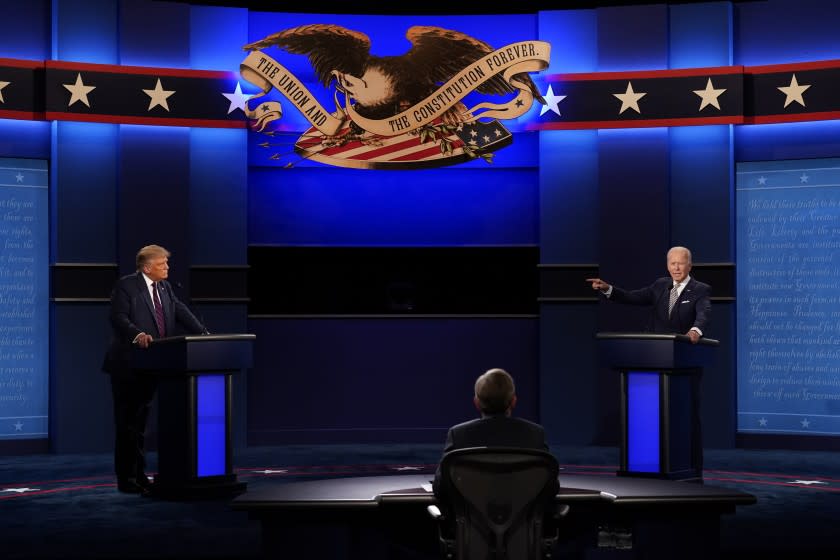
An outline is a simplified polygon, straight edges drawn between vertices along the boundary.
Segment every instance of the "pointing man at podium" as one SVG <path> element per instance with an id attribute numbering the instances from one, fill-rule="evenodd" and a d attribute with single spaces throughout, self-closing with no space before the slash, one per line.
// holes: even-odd
<path id="1" fill-rule="evenodd" d="M 650 330 L 655 333 L 672 333 L 683 334 L 689 337 L 692 343 L 697 343 L 707 328 L 711 317 L 710 286 L 691 277 L 692 259 L 690 249 L 676 245 L 668 251 L 666 261 L 667 267 L 670 277 L 661 277 L 649 286 L 635 290 L 625 290 L 607 283 L 599 278 L 587 278 L 593 289 L 601 292 L 609 299 L 618 303 L 647 306 L 651 307 L 652 319 Z"/>
<path id="2" fill-rule="evenodd" d="M 136 256 L 136 272 L 118 279 L 111 296 L 110 322 L 112 329 L 112 339 L 104 360 L 103 370 L 111 375 L 115 428 L 115 467 L 119 491 L 129 493 L 147 493 L 151 484 L 145 473 L 144 434 L 150 406 L 158 384 L 153 377 L 139 375 L 130 368 L 132 347 L 148 348 L 153 339 L 174 335 L 180 323 L 182 329 L 191 334 L 206 334 L 208 330 L 174 294 L 168 281 L 168 251 L 157 245 L 149 245 L 140 249 Z"/>

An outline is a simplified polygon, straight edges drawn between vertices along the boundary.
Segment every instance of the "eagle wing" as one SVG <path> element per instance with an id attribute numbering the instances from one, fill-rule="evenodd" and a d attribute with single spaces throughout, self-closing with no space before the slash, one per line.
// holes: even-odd
<path id="1" fill-rule="evenodd" d="M 333 77 L 332 70 L 357 76 L 361 75 L 369 56 L 370 40 L 366 34 L 335 25 L 323 24 L 313 24 L 288 29 L 268 36 L 261 40 L 246 45 L 242 48 L 248 51 L 259 50 L 274 45 L 294 54 L 306 54 L 319 80 L 324 86 L 328 86 Z"/>
<path id="2" fill-rule="evenodd" d="M 490 45 L 464 33 L 431 26 L 412 26 L 405 35 L 413 45 L 406 55 L 412 65 L 418 72 L 436 84 L 446 82 L 467 66 L 494 50 Z M 488 94 L 504 94 L 516 91 L 510 84 L 497 74 L 478 87 L 477 91 Z M 527 73 L 515 74 L 517 80 L 523 82 L 532 92 L 538 100 L 543 101 L 533 81 Z"/>

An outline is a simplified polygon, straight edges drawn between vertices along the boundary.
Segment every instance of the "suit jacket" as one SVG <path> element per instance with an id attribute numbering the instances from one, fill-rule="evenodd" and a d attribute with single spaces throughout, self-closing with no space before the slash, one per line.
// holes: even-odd
<path id="1" fill-rule="evenodd" d="M 518 447 L 548 450 L 543 427 L 525 419 L 498 414 L 500 415 L 489 415 L 459 424 L 449 429 L 444 449 L 444 454 L 455 449 L 486 446 L 491 447 Z"/>
<path id="2" fill-rule="evenodd" d="M 137 272 L 118 279 L 111 296 L 110 322 L 112 329 L 112 338 L 103 363 L 103 371 L 114 374 L 130 373 L 130 359 L 134 339 L 140 332 L 152 335 L 155 339 L 160 337 L 155 317 L 152 299 L 142 273 Z M 168 282 L 164 280 L 158 284 L 161 303 L 164 313 L 166 336 L 172 336 L 181 332 L 192 334 L 201 334 L 207 332 L 206 328 L 193 314 L 186 305 L 177 298 Z"/>
<path id="3" fill-rule="evenodd" d="M 475 447 L 516 447 L 549 451 L 548 445 L 545 440 L 545 432 L 542 426 L 524 419 L 499 414 L 486 416 L 459 424 L 450 428 L 448 432 L 443 454 L 456 449 Z M 433 485 L 434 493 L 439 496 L 440 467 L 438 466 Z"/>
<path id="4" fill-rule="evenodd" d="M 654 333 L 672 333 L 685 334 L 693 327 L 697 327 L 705 335 L 710 322 L 711 314 L 710 294 L 711 290 L 710 286 L 691 277 L 678 298 L 673 311 L 669 317 L 668 308 L 670 292 L 673 286 L 673 280 L 669 277 L 658 278 L 652 285 L 645 288 L 629 291 L 614 286 L 609 299 L 625 304 L 651 306 L 651 317 L 647 330 Z"/>

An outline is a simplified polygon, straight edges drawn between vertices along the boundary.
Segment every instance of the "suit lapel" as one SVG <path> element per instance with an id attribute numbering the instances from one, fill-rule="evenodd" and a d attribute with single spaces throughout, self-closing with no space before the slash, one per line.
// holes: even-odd
<path id="1" fill-rule="evenodd" d="M 658 300 L 666 321 L 669 319 L 668 307 L 670 294 L 673 284 L 669 277 L 664 283 L 663 281 L 662 292 L 660 295 Z"/>
<path id="2" fill-rule="evenodd" d="M 692 299 L 693 295 L 693 289 L 696 282 L 695 278 L 691 278 L 683 290 L 679 298 L 679 302 L 685 301 L 685 299 Z"/>
<path id="3" fill-rule="evenodd" d="M 150 293 L 144 277 L 139 271 L 137 274 L 138 288 L 140 291 L 141 297 L 145 303 L 150 313 L 153 320 L 155 315 L 154 308 Z"/>
<path id="4" fill-rule="evenodd" d="M 695 278 L 691 278 L 682 291 L 675 305 L 677 308 L 675 312 L 681 314 L 683 306 L 682 303 L 685 301 L 691 301 L 693 298 L 693 288 L 696 282 Z M 688 309 L 692 306 L 690 306 L 685 309 Z"/>
<path id="5" fill-rule="evenodd" d="M 161 299 L 161 305 L 164 312 L 164 320 L 167 334 L 171 333 L 174 326 L 174 315 L 172 301 L 169 291 L 170 286 L 167 282 L 162 281 L 158 283 L 159 291 L 159 295 Z"/>

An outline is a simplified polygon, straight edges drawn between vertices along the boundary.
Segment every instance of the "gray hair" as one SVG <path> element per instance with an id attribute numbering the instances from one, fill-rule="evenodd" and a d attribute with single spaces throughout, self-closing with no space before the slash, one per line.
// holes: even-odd
<path id="1" fill-rule="evenodd" d="M 475 385 L 475 396 L 478 401 L 479 407 L 483 413 L 490 414 L 500 414 L 505 412 L 510 406 L 515 395 L 515 387 L 513 379 L 509 373 L 502 369 L 496 368 L 489 370 L 477 378 Z"/>
<path id="2" fill-rule="evenodd" d="M 680 251 L 685 253 L 687 257 L 688 264 L 692 264 L 692 256 L 691 252 L 688 248 L 681 246 L 674 246 L 667 252 L 666 256 L 666 260 L 670 260 L 671 253 L 676 251 Z"/>

